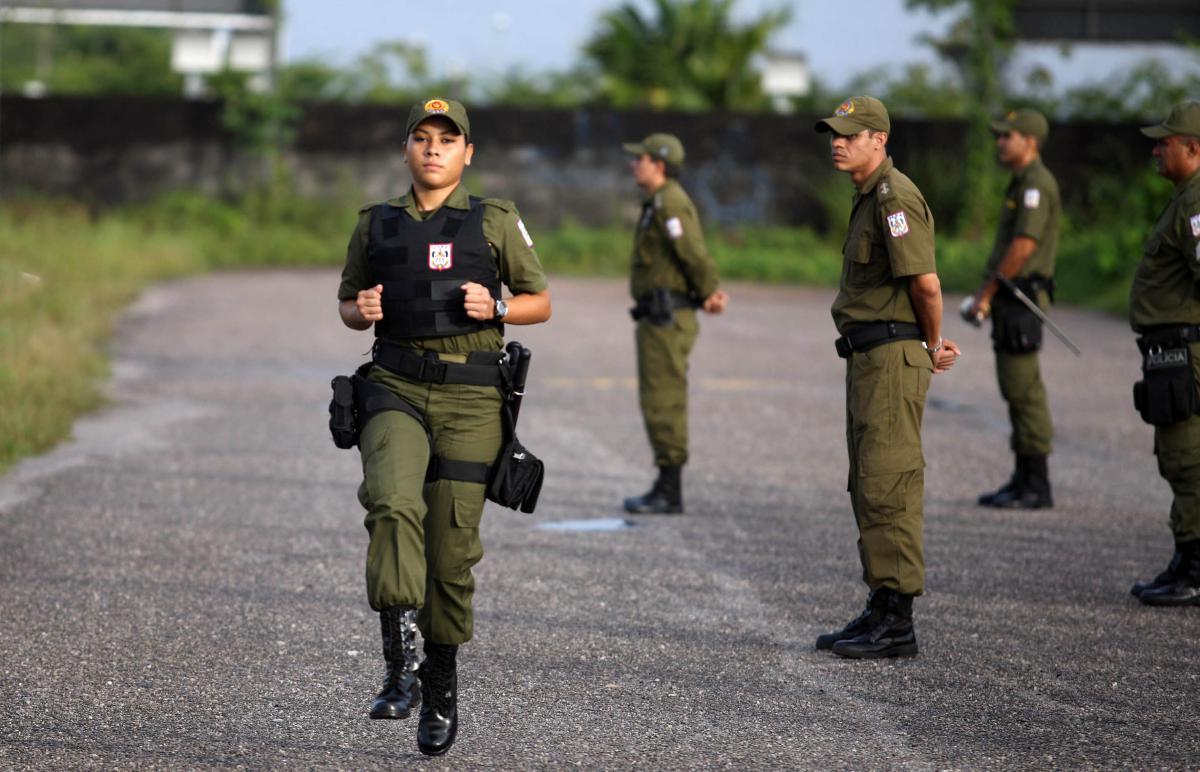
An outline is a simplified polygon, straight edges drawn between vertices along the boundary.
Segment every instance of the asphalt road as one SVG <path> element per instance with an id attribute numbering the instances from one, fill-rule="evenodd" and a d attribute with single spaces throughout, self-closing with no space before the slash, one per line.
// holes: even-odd
<path id="1" fill-rule="evenodd" d="M 369 721 L 365 713 L 382 673 L 376 618 L 366 606 L 362 575 L 366 538 L 356 500 L 357 454 L 335 450 L 325 428 L 329 378 L 361 362 L 370 338 L 342 328 L 335 315 L 336 272 L 218 274 L 155 287 L 128 312 L 115 345 L 110 407 L 77 423 L 75 440 L 0 477 L 0 768 L 562 768 L 1197 768 L 1200 764 L 1200 609 L 1151 610 L 1128 596 L 1130 582 L 1161 571 L 1172 548 L 1165 521 L 1170 492 L 1156 474 L 1150 432 L 1131 408 L 1138 359 L 1122 320 L 1060 309 L 1055 316 L 1085 350 L 1079 359 L 1050 339 L 1043 362 L 1058 433 L 1051 465 L 1058 507 L 1047 512 L 1003 512 L 975 507 L 975 495 L 1004 481 L 1009 471 L 1005 412 L 996 391 L 987 334 L 947 321 L 966 354 L 952 374 L 935 377 L 925 421 L 928 593 L 916 602 L 920 657 L 881 663 L 843 661 L 812 649 L 813 638 L 856 614 L 863 600 L 845 481 L 843 365 L 833 353 L 828 290 L 734 286 L 728 314 L 705 321 L 693 361 L 692 460 L 686 471 L 687 516 L 637 519 L 618 531 L 582 531 L 539 528 L 563 521 L 620 518 L 620 497 L 645 490 L 653 472 L 636 405 L 631 328 L 623 282 L 556 280 L 551 324 L 508 332 L 535 350 L 521 439 L 549 463 L 547 483 L 534 516 L 488 507 L 478 579 L 476 638 L 460 654 L 462 724 L 458 743 L 444 760 L 426 761 L 415 750 L 415 722 Z"/>

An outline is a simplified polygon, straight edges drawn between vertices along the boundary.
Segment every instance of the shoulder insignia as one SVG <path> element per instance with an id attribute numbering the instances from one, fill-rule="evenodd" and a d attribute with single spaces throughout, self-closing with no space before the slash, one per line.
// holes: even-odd
<path id="1" fill-rule="evenodd" d="M 518 218 L 517 222 L 517 226 L 528 248 L 533 248 L 533 241 L 527 229 L 522 220 Z"/>
<path id="2" fill-rule="evenodd" d="M 673 240 L 679 239 L 684 235 L 684 231 L 682 223 L 679 217 L 672 217 L 666 220 L 665 224 L 668 235 Z"/>
<path id="3" fill-rule="evenodd" d="M 894 238 L 899 238 L 909 233 L 909 228 L 905 214 L 902 210 L 887 214 L 887 220 L 891 236 Z"/>
<path id="4" fill-rule="evenodd" d="M 1200 214 L 1197 214 L 1190 217 L 1189 222 L 1193 237 L 1200 238 Z"/>
<path id="5" fill-rule="evenodd" d="M 657 209 L 661 209 L 663 206 L 663 196 L 661 192 L 655 195 L 653 200 L 654 208 Z"/>
<path id="6" fill-rule="evenodd" d="M 1029 188 L 1024 191 L 1024 206 L 1028 209 L 1037 209 L 1040 203 L 1040 191 L 1036 188 Z"/>
<path id="7" fill-rule="evenodd" d="M 879 183 L 878 189 L 880 195 L 888 195 L 891 189 L 889 184 L 886 179 Z"/>

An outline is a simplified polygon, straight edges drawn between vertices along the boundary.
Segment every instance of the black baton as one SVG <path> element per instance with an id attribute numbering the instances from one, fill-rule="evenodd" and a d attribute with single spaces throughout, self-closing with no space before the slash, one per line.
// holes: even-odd
<path id="1" fill-rule="evenodd" d="M 515 428 L 524 394 L 531 357 L 531 350 L 522 346 L 519 342 L 513 341 L 507 344 L 506 349 L 511 375 L 512 389 L 508 397 L 513 426 Z"/>

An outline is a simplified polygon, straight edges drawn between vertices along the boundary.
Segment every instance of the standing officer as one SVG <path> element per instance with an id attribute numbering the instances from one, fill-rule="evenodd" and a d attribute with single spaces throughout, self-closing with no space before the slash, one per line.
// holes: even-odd
<path id="1" fill-rule="evenodd" d="M 1200 415 L 1197 381 L 1200 376 L 1200 150 L 1200 102 L 1187 102 L 1177 105 L 1162 124 L 1142 129 L 1142 133 L 1156 141 L 1152 152 L 1158 173 L 1175 184 L 1175 193 L 1143 246 L 1143 255 L 1131 284 L 1130 317 L 1143 357 L 1144 380 L 1135 386 L 1135 402 L 1145 421 L 1155 425 L 1155 451 L 1161 476 L 1169 483 L 1174 494 L 1169 520 L 1176 548 L 1168 567 L 1151 581 L 1136 583 L 1130 591 L 1144 604 L 1155 606 L 1200 605 Z"/>
<path id="2" fill-rule="evenodd" d="M 365 563 L 369 606 L 380 614 L 387 677 L 369 715 L 378 719 L 404 719 L 421 702 L 417 747 L 428 756 L 444 753 L 454 741 L 457 728 L 456 652 L 473 634 L 473 566 L 483 557 L 479 528 L 484 505 L 486 469 L 496 458 L 502 441 L 500 379 L 504 324 L 533 324 L 548 320 L 552 308 L 546 281 L 531 240 L 512 201 L 472 198 L 459 183 L 474 154 L 467 112 L 460 102 L 431 98 L 414 105 L 408 116 L 403 152 L 413 183 L 407 195 L 363 208 L 350 241 L 338 295 L 341 320 L 356 331 L 373 327 L 376 338 L 364 395 L 356 394 L 362 426 L 359 440 L 364 478 L 358 493 L 370 539 Z M 418 627 L 424 640 L 425 660 L 418 666 L 415 635 Z M 501 299 L 501 282 L 514 293 L 508 301 Z"/>
<path id="3" fill-rule="evenodd" d="M 729 296 L 718 288 L 717 268 L 707 251 L 695 206 L 676 178 L 685 155 L 681 140 L 670 134 L 654 133 L 639 143 L 623 143 L 623 150 L 635 157 L 629 162 L 634 180 L 645 196 L 642 211 L 636 230 L 631 265 L 631 292 L 636 304 L 632 312 L 635 321 L 640 404 L 659 475 L 648 493 L 623 500 L 626 511 L 639 514 L 678 514 L 683 512 L 681 471 L 688 458 L 687 389 L 688 359 L 698 333 L 695 307 L 716 315 L 724 310 Z"/>
<path id="4" fill-rule="evenodd" d="M 875 658 L 916 655 L 918 649 L 912 618 L 912 600 L 924 590 L 923 533 L 923 459 L 920 431 L 930 374 L 948 371 L 960 353 L 956 344 L 941 337 L 942 297 L 934 259 L 934 221 L 922 194 L 908 177 L 895 169 L 886 149 L 891 121 L 881 100 L 862 95 L 843 102 L 832 116 L 816 123 L 817 132 L 829 132 L 833 166 L 849 175 L 856 188 L 847 236 L 839 291 L 831 310 L 840 337 L 836 342 L 837 353 L 847 360 L 847 438 L 850 465 L 848 487 L 859 533 L 858 545 L 864 580 L 870 589 L 866 610 L 839 631 L 819 636 L 815 646 L 849 658 Z"/>
<path id="5" fill-rule="evenodd" d="M 1013 173 L 1003 204 L 994 247 L 988 259 L 984 280 L 963 314 L 978 319 L 992 316 L 992 334 L 1000 392 L 1008 405 L 1012 431 L 1010 444 L 1015 456 L 1015 470 L 1010 480 L 998 490 L 979 496 L 979 504 L 996 507 L 1032 509 L 1053 507 L 1047 463 L 1053 431 L 1045 387 L 1040 374 L 1038 353 L 1042 342 L 1042 322 L 995 277 L 999 273 L 1046 311 L 1053 297 L 1055 260 L 1062 204 L 1056 179 L 1041 161 L 1040 151 L 1048 135 L 1048 123 L 1042 114 L 1029 108 L 1009 112 L 1002 121 L 993 122 L 999 162 Z"/>

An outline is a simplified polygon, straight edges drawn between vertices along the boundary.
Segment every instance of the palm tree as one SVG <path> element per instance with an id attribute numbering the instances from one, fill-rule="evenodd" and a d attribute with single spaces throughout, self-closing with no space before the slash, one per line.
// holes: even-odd
<path id="1" fill-rule="evenodd" d="M 790 10 L 782 7 L 741 25 L 731 19 L 732 0 L 654 0 L 655 18 L 644 16 L 632 2 L 602 15 L 599 30 L 584 47 L 585 56 L 602 74 L 601 95 L 616 107 L 650 106 L 659 109 L 703 110 L 708 109 L 746 110 L 764 108 L 766 104 L 754 58 L 764 53 L 770 37 L 790 20 Z"/>

